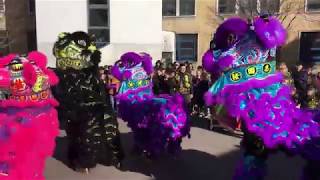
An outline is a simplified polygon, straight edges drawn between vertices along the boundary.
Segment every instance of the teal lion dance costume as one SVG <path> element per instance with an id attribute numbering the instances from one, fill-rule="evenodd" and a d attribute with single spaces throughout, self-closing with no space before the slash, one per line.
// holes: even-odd
<path id="1" fill-rule="evenodd" d="M 118 124 L 115 113 L 113 112 L 111 104 L 106 92 L 105 86 L 98 73 L 98 65 L 101 59 L 100 52 L 96 47 L 93 39 L 87 33 L 81 32 L 76 32 L 72 33 L 61 33 L 53 49 L 57 64 L 56 74 L 59 76 L 60 84 L 53 91 L 56 98 L 58 98 L 61 105 L 58 110 L 60 121 L 66 122 L 66 127 L 67 137 L 69 141 L 69 148 L 68 157 L 72 168 L 81 170 L 95 167 L 97 163 L 105 165 L 114 165 L 119 167 L 120 163 L 123 158 L 123 154 L 120 141 L 120 133 L 118 129 Z"/>
<path id="2" fill-rule="evenodd" d="M 59 133 L 59 125 L 57 112 L 55 108 L 59 104 L 52 95 L 50 87 L 58 84 L 58 79 L 54 73 L 46 67 L 47 63 L 47 57 L 39 52 L 31 52 L 25 57 L 13 54 L 0 58 L 0 151 L 0 180 L 44 180 L 45 178 L 43 173 L 45 168 L 46 159 L 52 156 L 55 146 L 55 139 Z"/>
<path id="3" fill-rule="evenodd" d="M 158 97 L 153 94 L 152 89 L 152 84 L 150 75 L 153 70 L 151 57 L 147 54 L 139 54 L 132 52 L 130 52 L 123 55 L 119 61 L 117 61 L 112 69 L 113 76 L 120 80 L 121 84 L 119 92 L 116 97 L 118 104 L 118 116 L 128 123 L 134 134 L 135 146 L 139 152 L 145 152 L 150 157 L 155 157 L 164 152 L 168 152 L 174 154 L 178 153 L 181 149 L 181 142 L 183 137 L 189 134 L 189 124 L 183 99 L 180 95 L 171 96 L 163 95 Z"/>
<path id="4" fill-rule="evenodd" d="M 227 116 L 242 120 L 244 128 L 244 138 L 242 143 L 245 149 L 245 156 L 238 169 L 234 179 L 262 179 L 265 174 L 265 161 L 269 153 L 280 148 L 290 152 L 296 152 L 311 138 L 319 136 L 319 124 L 313 120 L 312 114 L 297 108 L 291 97 L 291 89 L 282 83 L 282 74 L 276 72 L 275 48 L 285 43 L 286 37 L 286 32 L 279 21 L 273 17 L 258 17 L 254 19 L 253 24 L 249 24 L 245 21 L 239 18 L 231 18 L 222 23 L 218 28 L 215 35 L 214 40 L 215 47 L 206 52 L 203 57 L 203 64 L 206 70 L 218 78 L 214 84 L 205 95 L 205 100 L 208 105 L 217 105 L 218 109 Z"/>

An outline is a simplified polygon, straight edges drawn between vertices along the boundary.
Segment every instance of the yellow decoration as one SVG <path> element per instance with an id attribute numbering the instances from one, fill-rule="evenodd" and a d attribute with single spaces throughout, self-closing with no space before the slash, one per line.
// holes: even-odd
<path id="1" fill-rule="evenodd" d="M 134 87 L 134 84 L 131 80 L 128 84 L 128 85 L 130 88 Z"/>
<path id="2" fill-rule="evenodd" d="M 247 73 L 249 76 L 253 76 L 256 75 L 257 71 L 256 67 L 252 66 L 247 68 Z"/>
<path id="3" fill-rule="evenodd" d="M 63 32 L 59 34 L 58 37 L 60 38 L 64 38 L 66 35 L 67 34 Z"/>
<path id="4" fill-rule="evenodd" d="M 92 52 L 96 51 L 97 49 L 95 45 L 91 44 L 88 48 L 88 50 L 90 50 Z"/>
<path id="5" fill-rule="evenodd" d="M 143 82 L 144 81 L 140 80 L 137 82 L 138 86 L 142 86 Z"/>
<path id="6" fill-rule="evenodd" d="M 263 65 L 263 71 L 266 73 L 270 73 L 271 71 L 271 65 L 270 64 L 267 64 Z"/>
<path id="7" fill-rule="evenodd" d="M 240 72 L 234 71 L 236 72 L 232 72 L 230 75 L 231 80 L 235 82 L 240 80 L 242 76 Z"/>
<path id="8" fill-rule="evenodd" d="M 36 82 L 33 87 L 33 91 L 37 93 L 41 91 L 43 86 L 44 80 L 45 82 L 45 77 L 43 76 L 38 76 Z"/>

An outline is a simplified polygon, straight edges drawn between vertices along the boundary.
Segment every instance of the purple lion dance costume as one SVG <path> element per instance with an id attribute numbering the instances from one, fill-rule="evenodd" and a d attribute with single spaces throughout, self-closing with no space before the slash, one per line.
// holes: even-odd
<path id="1" fill-rule="evenodd" d="M 129 52 L 121 56 L 120 60 L 115 63 L 115 65 L 112 69 L 112 74 L 121 81 L 121 84 L 118 95 L 116 96 L 118 104 L 118 116 L 124 120 L 132 130 L 134 134 L 135 144 L 135 149 L 142 153 L 143 151 L 149 157 L 155 157 L 164 152 L 175 154 L 181 150 L 181 142 L 183 137 L 189 134 L 190 129 L 183 99 L 180 95 L 170 96 L 164 95 L 157 97 L 152 93 L 152 85 L 150 76 L 153 71 L 152 58 L 147 54 L 138 54 L 133 52 Z"/>
<path id="2" fill-rule="evenodd" d="M 244 158 L 237 170 L 234 179 L 241 179 L 245 180 L 252 179 L 262 179 L 265 175 L 265 162 L 269 153 L 277 149 L 283 149 L 288 152 L 295 152 L 302 147 L 304 143 L 314 137 L 319 136 L 319 127 L 318 123 L 314 121 L 311 113 L 298 109 L 291 97 L 291 88 L 282 84 L 282 75 L 276 72 L 275 50 L 277 46 L 284 44 L 286 39 L 286 32 L 279 21 L 273 17 L 258 17 L 250 24 L 239 18 L 231 18 L 227 20 L 218 27 L 214 39 L 215 47 L 206 52 L 203 57 L 203 65 L 206 70 L 218 78 L 214 85 L 208 91 L 205 96 L 206 103 L 209 105 L 215 105 L 227 116 L 237 119 L 241 119 L 244 127 L 244 137 L 242 143 L 245 150 Z"/>

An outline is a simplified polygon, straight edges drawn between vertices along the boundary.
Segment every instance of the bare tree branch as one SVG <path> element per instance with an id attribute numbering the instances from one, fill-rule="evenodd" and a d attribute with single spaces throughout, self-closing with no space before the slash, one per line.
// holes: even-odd
<path id="1" fill-rule="evenodd" d="M 287 28 L 289 28 L 293 23 L 296 19 L 298 15 L 300 15 L 303 10 L 304 13 L 304 6 L 300 1 L 302 0 L 279 0 L 279 3 L 277 0 L 234 0 L 235 4 L 234 2 L 235 7 L 237 7 L 237 11 L 238 15 L 243 16 L 250 19 L 264 11 L 275 16 L 280 20 L 282 24 L 287 24 Z M 225 17 L 224 15 L 219 15 L 214 8 L 210 8 L 212 9 L 209 11 L 213 11 L 215 15 L 214 19 L 221 21 L 223 21 Z M 279 6 L 280 10 L 280 11 L 276 10 Z M 260 9 L 258 6 L 258 1 L 261 3 L 259 3 Z"/>
<path id="2" fill-rule="evenodd" d="M 295 19 L 296 19 L 297 15 L 295 15 L 291 20 L 287 26 L 287 28 L 288 30 Z"/>

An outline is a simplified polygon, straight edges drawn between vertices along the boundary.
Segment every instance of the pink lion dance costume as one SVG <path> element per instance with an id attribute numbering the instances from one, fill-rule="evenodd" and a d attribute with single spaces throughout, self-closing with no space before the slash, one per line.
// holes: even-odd
<path id="1" fill-rule="evenodd" d="M 26 57 L 22 57 L 15 55 L 10 55 L 0 59 L 0 86 L 1 90 L 0 113 L 0 180 L 44 180 L 45 178 L 43 174 L 45 166 L 46 159 L 52 155 L 55 147 L 55 139 L 59 132 L 58 117 L 55 108 L 59 103 L 53 97 L 51 93 L 50 86 L 58 84 L 58 79 L 53 72 L 46 68 L 47 61 L 46 56 L 38 52 L 32 52 Z"/>
<path id="2" fill-rule="evenodd" d="M 297 108 L 291 97 L 291 89 L 282 83 L 283 78 L 281 74 L 276 72 L 275 48 L 285 43 L 286 37 L 286 32 L 279 21 L 273 17 L 259 17 L 254 20 L 252 25 L 239 18 L 231 18 L 222 23 L 218 28 L 214 38 L 215 48 L 206 52 L 203 57 L 203 64 L 206 70 L 219 77 L 215 83 L 209 90 L 205 97 L 208 106 L 214 104 L 229 118 L 242 120 L 244 128 L 244 137 L 242 143 L 245 150 L 244 158 L 238 169 L 234 179 L 252 180 L 261 179 L 265 176 L 265 164 L 268 154 L 273 151 L 280 148 L 290 152 L 296 152 L 311 138 L 319 136 L 319 127 L 318 123 L 312 120 L 312 114 Z"/>
<path id="3" fill-rule="evenodd" d="M 181 150 L 181 142 L 183 137 L 189 134 L 190 129 L 187 115 L 185 110 L 183 98 L 180 95 L 170 96 L 165 95 L 157 97 L 152 93 L 152 85 L 150 75 L 153 71 L 152 60 L 148 54 L 139 54 L 132 52 L 130 52 L 123 55 L 119 61 L 117 61 L 112 69 L 112 74 L 121 81 L 121 86 L 118 95 L 116 96 L 118 103 L 118 114 L 128 125 L 132 130 L 134 134 L 135 146 L 139 152 L 145 152 L 150 157 L 155 157 L 161 153 L 166 152 L 174 154 Z"/>

